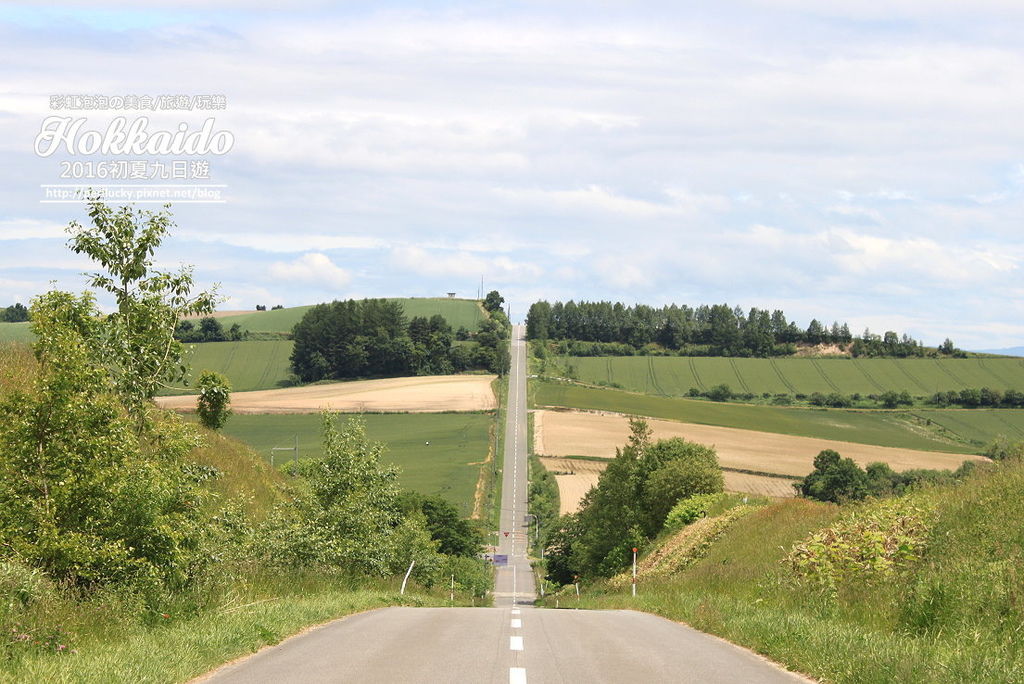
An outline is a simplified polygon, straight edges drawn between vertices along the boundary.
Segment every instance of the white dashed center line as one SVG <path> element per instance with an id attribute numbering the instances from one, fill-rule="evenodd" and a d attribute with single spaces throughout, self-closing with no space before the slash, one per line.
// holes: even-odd
<path id="1" fill-rule="evenodd" d="M 509 671 L 509 684 L 526 684 L 527 681 L 525 668 L 517 667 L 512 667 Z"/>
<path id="2" fill-rule="evenodd" d="M 524 650 L 523 641 L 523 636 L 510 636 L 510 649 L 514 651 L 520 651 Z"/>
<path id="3" fill-rule="evenodd" d="M 522 627 L 521 619 L 516 618 L 512 618 L 514 619 L 511 619 L 511 628 L 516 629 L 518 629 Z"/>

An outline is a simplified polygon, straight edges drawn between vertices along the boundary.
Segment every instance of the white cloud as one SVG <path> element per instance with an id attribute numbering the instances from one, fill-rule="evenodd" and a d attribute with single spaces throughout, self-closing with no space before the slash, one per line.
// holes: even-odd
<path id="1" fill-rule="evenodd" d="M 275 233 L 230 233 L 226 232 L 212 233 L 184 230 L 175 234 L 182 239 L 210 243 L 218 243 L 238 247 L 244 247 L 270 253 L 293 253 L 313 250 L 320 251 L 339 249 L 359 250 L 384 248 L 388 245 L 387 241 L 367 235 L 317 234 L 283 232 Z"/>
<path id="2" fill-rule="evenodd" d="M 294 283 L 309 285 L 324 290 L 344 288 L 351 282 L 351 276 L 347 271 L 337 266 L 325 254 L 310 252 L 290 262 L 274 262 L 269 268 L 270 276 L 278 280 Z"/>
<path id="3" fill-rule="evenodd" d="M 14 218 L 10 219 L 0 219 L 0 240 L 46 239 L 65 238 L 69 235 L 65 231 L 66 226 L 49 221 L 29 218 Z"/>
<path id="4" fill-rule="evenodd" d="M 506 256 L 488 257 L 468 252 L 429 251 L 420 247 L 408 245 L 397 247 L 392 251 L 391 260 L 396 267 L 416 274 L 438 278 L 450 277 L 467 278 L 478 278 L 483 275 L 487 280 L 499 283 L 519 281 L 541 277 L 542 269 L 533 263 L 514 260 Z"/>

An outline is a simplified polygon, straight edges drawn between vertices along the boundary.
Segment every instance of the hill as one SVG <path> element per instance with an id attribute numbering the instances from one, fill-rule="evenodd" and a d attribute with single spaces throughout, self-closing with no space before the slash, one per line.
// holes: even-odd
<path id="1" fill-rule="evenodd" d="M 429 318 L 434 315 L 442 315 L 455 331 L 462 326 L 473 332 L 485 317 L 484 311 L 477 300 L 440 298 L 386 298 L 390 301 L 401 303 L 407 318 L 420 316 Z M 243 330 L 258 333 L 290 333 L 293 327 L 313 305 L 310 305 L 220 317 L 220 321 L 226 329 L 237 323 Z"/>
<path id="2" fill-rule="evenodd" d="M 641 554 L 637 598 L 631 598 L 628 576 L 597 583 L 581 582 L 581 599 L 570 589 L 547 599 L 547 604 L 600 609 L 623 608 L 653 612 L 744 645 L 790 668 L 829 682 L 957 681 L 1004 682 L 1024 680 L 1024 650 L 1017 630 L 1024 621 L 1024 605 L 1020 600 L 1019 569 L 1024 561 L 1024 527 L 1004 523 L 1024 517 L 1024 465 L 1013 463 L 979 472 L 955 486 L 936 487 L 906 497 L 841 507 L 799 499 L 758 507 L 740 506 L 717 512 L 663 538 Z"/>

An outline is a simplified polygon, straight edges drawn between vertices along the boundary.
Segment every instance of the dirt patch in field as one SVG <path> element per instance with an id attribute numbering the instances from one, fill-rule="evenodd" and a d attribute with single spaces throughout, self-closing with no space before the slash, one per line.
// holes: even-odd
<path id="1" fill-rule="evenodd" d="M 723 472 L 725 491 L 732 492 L 757 495 L 776 498 L 787 498 L 796 496 L 793 486 L 794 480 L 725 470 Z"/>
<path id="2" fill-rule="evenodd" d="M 814 345 L 799 345 L 795 354 L 798 357 L 847 357 L 851 356 L 849 348 L 834 344 L 823 344 Z"/>
<path id="3" fill-rule="evenodd" d="M 978 456 L 914 450 L 794 436 L 731 428 L 649 419 L 655 439 L 681 437 L 689 440 L 715 446 L 722 467 L 803 477 L 812 470 L 814 456 L 824 449 L 833 449 L 863 466 L 872 462 L 886 462 L 896 471 L 920 468 L 955 469 L 965 460 L 986 460 Z M 623 415 L 552 411 L 538 411 L 535 415 L 535 425 L 542 424 L 542 430 L 535 430 L 535 453 L 546 456 L 591 456 L 613 458 L 616 448 L 625 444 L 628 436 L 628 420 Z"/>
<path id="4" fill-rule="evenodd" d="M 327 409 L 342 412 L 428 412 L 490 410 L 496 408 L 496 398 L 491 386 L 494 375 L 447 375 L 442 376 L 407 377 L 323 384 L 294 388 L 232 393 L 231 399 L 232 411 L 241 414 L 314 413 Z M 158 406 L 180 411 L 195 411 L 196 395 L 157 397 Z"/>
<path id="5" fill-rule="evenodd" d="M 539 462 L 554 475 L 559 488 L 560 514 L 574 513 L 578 510 L 580 502 L 590 488 L 596 485 L 599 477 L 607 465 L 607 461 L 595 461 L 579 459 L 542 457 Z M 723 471 L 726 492 L 746 493 L 777 498 L 794 497 L 795 493 L 791 480 L 781 478 L 730 471 Z"/>
<path id="6" fill-rule="evenodd" d="M 591 488 L 596 485 L 600 474 L 608 466 L 606 462 L 559 458 L 540 458 L 541 463 L 548 471 L 554 474 L 559 490 L 560 514 L 567 514 L 576 512 L 582 499 Z"/>

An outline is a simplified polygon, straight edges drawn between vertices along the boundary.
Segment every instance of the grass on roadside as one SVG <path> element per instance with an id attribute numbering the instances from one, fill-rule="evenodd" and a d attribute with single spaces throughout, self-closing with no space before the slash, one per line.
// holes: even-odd
<path id="1" fill-rule="evenodd" d="M 936 513 L 925 531 L 923 556 L 905 562 L 887 576 L 858 571 L 833 591 L 799 580 L 785 560 L 791 549 L 821 529 L 837 530 L 836 520 L 853 512 L 912 505 L 912 499 L 891 500 L 850 508 L 793 499 L 755 511 L 736 521 L 701 557 L 671 576 L 641 578 L 637 599 L 630 598 L 628 586 L 602 582 L 583 586 L 580 608 L 635 608 L 679 620 L 752 649 L 795 670 L 832 682 L 1005 682 L 1024 681 L 1024 641 L 1018 632 L 1024 620 L 1020 568 L 1024 566 L 1024 529 L 1013 522 L 1024 516 L 1024 466 L 1013 463 L 988 472 L 980 472 L 956 485 L 937 487 L 913 495 Z M 563 606 L 577 606 L 573 590 L 558 597 Z"/>

